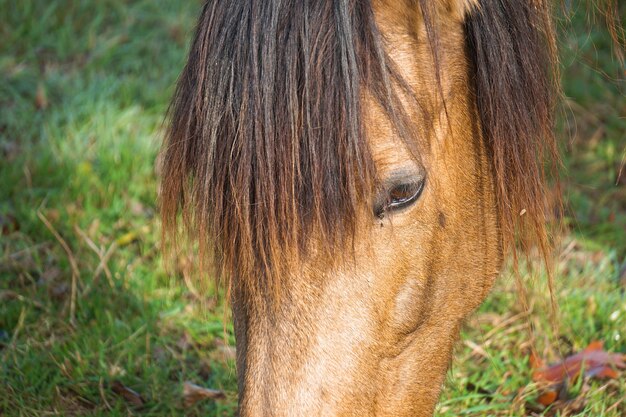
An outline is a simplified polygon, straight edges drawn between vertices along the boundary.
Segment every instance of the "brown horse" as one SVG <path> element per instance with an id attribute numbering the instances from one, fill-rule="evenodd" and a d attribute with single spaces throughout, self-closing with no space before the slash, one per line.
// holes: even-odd
<path id="1" fill-rule="evenodd" d="M 205 4 L 170 112 L 171 122 L 163 148 L 162 213 L 165 234 L 174 237 L 181 228 L 198 245 L 203 269 L 210 264 L 230 290 L 236 337 L 241 416 L 431 416 L 463 321 L 485 298 L 508 250 L 535 244 L 546 245 L 544 159 L 553 154 L 553 38 L 548 5 L 542 0 L 211 0 Z"/>

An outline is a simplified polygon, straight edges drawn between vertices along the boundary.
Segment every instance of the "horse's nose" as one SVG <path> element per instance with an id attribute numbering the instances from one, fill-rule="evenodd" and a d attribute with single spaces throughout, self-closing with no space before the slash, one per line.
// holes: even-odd
<path id="1" fill-rule="evenodd" d="M 366 281 L 347 276 L 334 276 L 322 293 L 302 289 L 297 297 L 289 300 L 289 307 L 269 315 L 257 314 L 246 316 L 245 312 L 234 308 L 238 355 L 237 359 L 240 395 L 240 417 L 340 416 L 358 415 L 363 417 L 373 415 L 376 361 L 372 346 L 375 342 L 371 305 L 360 300 L 368 298 L 356 289 L 350 293 L 345 291 L 346 283 Z M 312 278 L 298 280 L 304 282 Z"/>

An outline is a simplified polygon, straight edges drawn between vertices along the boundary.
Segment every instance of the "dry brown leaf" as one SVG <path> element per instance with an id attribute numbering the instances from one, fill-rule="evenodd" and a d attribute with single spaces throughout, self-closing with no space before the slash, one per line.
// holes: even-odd
<path id="1" fill-rule="evenodd" d="M 575 379 L 582 371 L 585 377 L 600 379 L 605 378 L 616 378 L 618 374 L 617 370 L 626 368 L 626 355 L 618 353 L 610 353 L 603 350 L 603 342 L 599 341 L 595 341 L 582 351 L 576 354 L 570 356 L 561 362 L 547 367 L 542 367 L 533 371 L 533 380 L 536 382 L 543 382 L 553 384 L 559 384 L 568 379 Z"/>
<path id="2" fill-rule="evenodd" d="M 546 367 L 543 361 L 533 352 L 530 357 L 530 366 L 534 369 L 532 377 L 534 381 L 547 387 L 545 391 L 537 398 L 537 402 L 544 406 L 559 405 L 559 410 L 563 407 L 571 407 L 575 401 L 584 401 L 584 398 L 577 398 L 568 401 L 566 388 L 569 381 L 578 377 L 582 373 L 583 377 L 589 379 L 616 379 L 619 375 L 618 369 L 626 368 L 626 355 L 615 353 L 610 353 L 603 350 L 603 342 L 595 341 L 582 351 L 566 358 L 560 362 Z"/>
<path id="3" fill-rule="evenodd" d="M 558 397 L 558 391 L 554 390 L 550 390 L 542 394 L 537 398 L 537 402 L 538 402 L 544 406 L 548 406 L 556 401 Z"/>
<path id="4" fill-rule="evenodd" d="M 185 382 L 183 388 L 183 398 L 185 407 L 190 407 L 199 401 L 207 399 L 220 399 L 225 398 L 225 394 L 222 390 L 218 390 L 205 388 L 190 382 Z"/>

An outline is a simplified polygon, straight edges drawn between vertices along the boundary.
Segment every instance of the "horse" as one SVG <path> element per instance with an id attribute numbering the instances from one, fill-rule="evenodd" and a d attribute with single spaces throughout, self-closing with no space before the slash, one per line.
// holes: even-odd
<path id="1" fill-rule="evenodd" d="M 464 320 L 487 296 L 507 254 L 549 245 L 546 224 L 549 214 L 546 180 L 556 155 L 553 126 L 556 90 L 554 33 L 547 0 L 251 0 L 229 1 L 208 0 L 204 5 L 172 102 L 162 152 L 160 204 L 164 238 L 167 242 L 189 241 L 198 252 L 199 269 L 211 272 L 227 289 L 234 320 L 240 416 L 432 416 Z"/>

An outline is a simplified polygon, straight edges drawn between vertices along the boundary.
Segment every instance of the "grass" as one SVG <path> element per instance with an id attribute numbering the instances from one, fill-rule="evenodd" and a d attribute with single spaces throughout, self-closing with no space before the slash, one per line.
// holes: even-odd
<path id="1" fill-rule="evenodd" d="M 155 217 L 156 181 L 154 162 L 159 144 L 162 118 L 183 58 L 200 3 L 162 0 L 52 1 L 0 1 L 0 154 L 0 416 L 84 415 L 95 416 L 234 415 L 236 400 L 236 380 L 232 355 L 233 335 L 219 290 L 199 290 L 187 279 L 185 263 L 175 265 L 173 274 L 165 272 L 159 252 L 159 226 Z M 626 253 L 626 179 L 617 180 L 626 147 L 624 109 L 619 82 L 608 80 L 596 68 L 619 74 L 607 53 L 606 33 L 571 31 L 563 35 L 565 75 L 564 90 L 568 99 L 560 130 L 565 146 L 565 193 L 568 205 L 565 216 L 569 232 L 563 243 L 557 287 L 561 323 L 558 335 L 552 332 L 544 280 L 529 284 L 532 313 L 529 320 L 521 313 L 513 281 L 506 272 L 494 292 L 468 324 L 438 410 L 440 416 L 475 415 L 526 415 L 536 395 L 530 382 L 528 326 L 534 329 L 533 343 L 549 360 L 583 347 L 593 340 L 604 340 L 608 350 L 626 352 L 626 304 L 618 275 Z M 626 395 L 625 378 L 571 387 L 571 395 L 586 398 L 577 416 L 624 416 L 626 405 L 617 403 Z M 181 397 L 185 381 L 226 391 L 226 399 L 185 405 Z M 119 385 L 140 393 L 142 405 L 133 405 L 130 391 L 120 394 Z"/>

